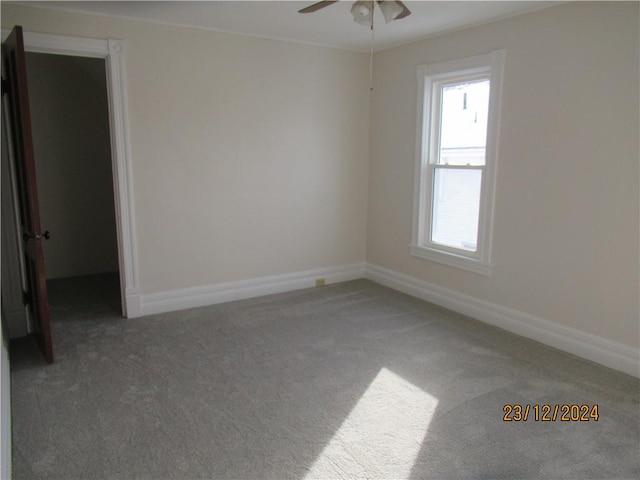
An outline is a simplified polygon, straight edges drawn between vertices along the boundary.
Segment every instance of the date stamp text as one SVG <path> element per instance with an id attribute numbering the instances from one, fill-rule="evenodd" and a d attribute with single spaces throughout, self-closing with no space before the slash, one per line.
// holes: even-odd
<path id="1" fill-rule="evenodd" d="M 574 422 L 579 422 L 598 421 L 599 415 L 598 409 L 598 404 L 591 405 L 581 404 L 557 404 L 553 405 L 547 404 L 505 404 L 503 407 L 503 421 L 529 421 L 527 420 L 547 422 L 551 421 Z"/>

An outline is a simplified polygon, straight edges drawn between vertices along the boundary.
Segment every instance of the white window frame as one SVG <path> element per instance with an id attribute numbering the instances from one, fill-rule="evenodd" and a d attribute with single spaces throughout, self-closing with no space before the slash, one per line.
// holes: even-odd
<path id="1" fill-rule="evenodd" d="M 493 265 L 491 261 L 491 253 L 495 188 L 498 154 L 498 141 L 504 64 L 506 54 L 505 50 L 497 50 L 487 54 L 436 64 L 418 66 L 417 72 L 418 84 L 418 100 L 416 142 L 416 158 L 412 234 L 412 239 L 409 251 L 410 255 L 490 276 Z M 490 84 L 485 166 L 471 168 L 482 170 L 480 202 L 479 209 L 477 251 L 469 251 L 432 242 L 431 237 L 433 187 L 438 151 L 440 99 L 438 94 L 441 84 L 478 78 L 479 76 L 489 78 Z"/>

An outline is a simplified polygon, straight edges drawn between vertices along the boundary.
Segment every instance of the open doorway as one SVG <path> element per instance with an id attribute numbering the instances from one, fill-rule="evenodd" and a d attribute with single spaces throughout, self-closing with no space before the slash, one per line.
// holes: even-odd
<path id="1" fill-rule="evenodd" d="M 30 105 L 42 229 L 50 232 L 50 237 L 44 244 L 45 265 L 52 319 L 82 317 L 81 311 L 108 314 L 121 314 L 118 249 L 110 139 L 106 68 L 104 59 L 28 52 L 26 58 Z"/>
<path id="2" fill-rule="evenodd" d="M 119 315 L 129 318 L 141 316 L 135 224 L 135 209 L 133 199 L 133 183 L 127 111 L 127 95 L 124 54 L 125 48 L 123 41 L 111 39 L 106 40 L 35 33 L 24 31 L 24 42 L 12 40 L 13 55 L 7 58 L 15 59 L 22 56 L 24 79 L 22 85 L 26 86 L 26 65 L 25 52 L 50 54 L 101 60 L 106 79 L 111 158 L 113 199 L 115 203 L 115 213 L 119 277 L 114 288 L 121 300 Z M 36 291 L 42 293 L 41 287 L 29 282 L 21 284 L 19 272 L 24 269 L 22 241 L 33 243 L 33 239 L 44 238 L 38 242 L 42 249 L 47 237 L 46 227 L 41 229 L 39 219 L 35 230 L 16 223 L 18 206 L 13 202 L 5 202 L 5 197 L 13 200 L 14 195 L 8 195 L 10 191 L 16 192 L 16 184 L 4 189 L 8 177 L 15 183 L 16 175 L 5 175 L 5 166 L 14 164 L 8 158 L 3 128 L 2 156 L 3 176 L 2 228 L 3 262 L 3 302 L 7 315 L 10 337 L 15 337 L 34 332 L 25 328 L 30 322 L 25 318 L 32 310 L 31 292 Z M 6 88 L 5 73 L 3 68 L 3 107 L 8 96 L 4 93 L 14 92 L 22 103 L 27 90 Z M 20 116 L 3 123 L 5 127 L 16 122 L 32 131 L 30 119 L 26 116 L 26 121 Z M 92 228 L 89 224 L 82 232 L 85 242 L 92 243 Z M 2 28 L 3 55 L 6 44 L 13 32 Z M 45 285 L 46 321 L 48 326 L 48 304 Z M 44 271 L 44 254 L 40 254 Z M 34 209 L 39 210 L 36 196 Z M 45 284 L 45 272 L 40 283 Z M 18 25 L 12 30 L 23 30 Z M 34 180 L 33 191 L 38 188 Z M 7 109 L 3 108 L 3 120 Z M 9 65 L 14 69 L 14 61 Z M 8 245 L 16 248 L 4 248 Z"/>

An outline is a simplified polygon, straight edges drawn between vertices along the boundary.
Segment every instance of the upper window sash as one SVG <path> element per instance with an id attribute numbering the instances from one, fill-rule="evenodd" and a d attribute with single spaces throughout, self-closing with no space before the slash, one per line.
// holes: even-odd
<path id="1" fill-rule="evenodd" d="M 451 74 L 448 77 L 438 81 L 433 81 L 427 78 L 425 88 L 429 87 L 431 91 L 430 99 L 427 99 L 427 105 L 432 104 L 436 107 L 431 110 L 431 114 L 429 134 L 429 148 L 427 152 L 428 157 L 426 161 L 431 164 L 436 164 L 443 165 L 447 163 L 442 162 L 441 154 L 443 119 L 443 106 L 444 100 L 442 94 L 444 88 L 457 85 L 466 84 L 478 83 L 484 80 L 491 82 L 490 69 L 484 72 L 466 75 L 455 75 L 453 79 Z M 485 155 L 486 159 L 486 135 L 484 139 Z"/>

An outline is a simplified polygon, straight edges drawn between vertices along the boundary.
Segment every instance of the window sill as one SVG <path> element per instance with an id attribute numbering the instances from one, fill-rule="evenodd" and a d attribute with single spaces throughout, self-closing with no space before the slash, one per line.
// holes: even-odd
<path id="1" fill-rule="evenodd" d="M 410 245 L 409 249 L 409 253 L 413 256 L 466 270 L 490 277 L 493 264 L 455 254 L 432 249 L 427 247 L 415 245 Z"/>

